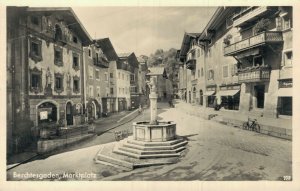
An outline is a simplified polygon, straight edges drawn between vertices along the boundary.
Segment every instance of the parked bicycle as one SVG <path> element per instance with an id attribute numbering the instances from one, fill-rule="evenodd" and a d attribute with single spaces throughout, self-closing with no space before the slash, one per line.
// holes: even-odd
<path id="1" fill-rule="evenodd" d="M 248 121 L 243 123 L 243 129 L 248 130 L 255 131 L 259 133 L 260 131 L 260 126 L 257 121 L 257 119 L 250 119 L 248 116 Z"/>

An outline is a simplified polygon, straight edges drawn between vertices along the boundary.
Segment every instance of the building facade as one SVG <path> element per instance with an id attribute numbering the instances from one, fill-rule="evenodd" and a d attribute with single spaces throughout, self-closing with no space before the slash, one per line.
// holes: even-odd
<path id="1" fill-rule="evenodd" d="M 83 84 L 83 46 L 88 45 L 92 40 L 76 16 L 71 8 L 41 8 L 19 7 L 7 7 L 7 14 L 7 93 L 8 135 L 7 139 L 9 149 L 13 143 L 22 144 L 22 138 L 26 133 L 30 132 L 30 128 L 44 124 L 52 124 L 59 123 L 65 126 L 70 126 L 78 124 L 82 122 L 83 105 L 82 106 L 84 93 Z"/>
<path id="2" fill-rule="evenodd" d="M 118 109 L 117 88 L 117 66 L 118 56 L 114 49 L 114 48 L 109 38 L 105 38 L 101 39 L 97 39 L 96 41 L 98 45 L 101 49 L 108 60 L 109 62 L 109 67 L 107 73 L 102 74 L 104 78 L 104 80 L 108 82 L 105 87 L 104 86 L 101 92 L 103 96 L 101 97 L 102 101 L 102 112 L 105 114 L 118 111 Z"/>
<path id="3" fill-rule="evenodd" d="M 85 93 L 84 97 L 85 103 L 86 117 L 96 119 L 102 116 L 103 110 L 102 103 L 102 99 L 107 96 L 107 87 L 109 87 L 109 80 L 108 76 L 109 76 L 108 70 L 109 66 L 109 62 L 102 50 L 99 46 L 96 41 L 88 47 L 84 47 L 84 69 L 85 79 L 84 77 L 85 85 Z"/>
<path id="4" fill-rule="evenodd" d="M 217 104 L 221 104 L 223 110 L 237 110 L 240 112 L 251 115 L 274 118 L 281 117 L 289 118 L 292 114 L 292 88 L 293 84 L 292 75 L 292 7 L 274 7 L 265 6 L 261 7 L 219 7 L 200 35 L 187 43 L 192 47 L 185 54 L 179 54 L 185 52 L 185 48 L 183 45 L 178 55 L 184 66 L 179 73 L 183 76 L 179 78 L 184 82 L 186 74 L 187 86 L 187 98 L 188 102 L 193 102 L 193 97 L 200 98 L 199 103 L 204 99 L 203 105 L 207 107 L 213 107 Z M 195 44 L 200 47 L 200 60 L 193 58 L 193 45 Z M 193 82 L 194 74 L 199 78 Z M 202 77 L 202 67 L 204 80 L 198 77 Z M 195 83 L 196 90 L 193 92 Z M 185 69 L 192 70 L 187 72 Z M 186 36 L 183 41 L 186 42 Z"/>
<path id="5" fill-rule="evenodd" d="M 138 76 L 138 92 L 141 96 L 140 104 L 143 106 L 146 104 L 147 104 L 147 100 L 149 96 L 149 92 L 147 90 L 147 83 L 146 85 L 147 80 L 146 79 L 146 75 L 148 71 L 147 62 L 147 57 L 143 56 L 141 56 L 137 58 L 139 63 Z"/>

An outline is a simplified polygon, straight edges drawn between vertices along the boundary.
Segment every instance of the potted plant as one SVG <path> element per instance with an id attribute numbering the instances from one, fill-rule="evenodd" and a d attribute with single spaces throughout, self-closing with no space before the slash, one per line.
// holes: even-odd
<path id="1" fill-rule="evenodd" d="M 270 24 L 271 23 L 269 19 L 266 19 L 262 18 L 262 19 L 258 21 L 255 25 L 253 29 L 255 35 L 256 34 L 260 33 L 266 31 L 267 31 Z"/>
<path id="2" fill-rule="evenodd" d="M 230 46 L 231 41 L 230 40 L 232 39 L 232 35 L 230 34 L 229 34 L 223 39 L 223 43 L 228 46 L 229 44 Z"/>

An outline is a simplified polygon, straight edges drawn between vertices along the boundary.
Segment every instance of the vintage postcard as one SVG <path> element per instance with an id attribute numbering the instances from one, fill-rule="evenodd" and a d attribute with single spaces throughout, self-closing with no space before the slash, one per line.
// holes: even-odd
<path id="1" fill-rule="evenodd" d="M 7 84 L 0 86 L 6 110 L 2 112 L 2 139 L 4 147 L 2 162 L 5 167 L 2 185 L 6 190 L 25 187 L 40 188 L 41 181 L 46 183 L 45 189 L 51 189 L 51 181 L 59 182 L 71 189 L 84 188 L 91 189 L 108 188 L 132 190 L 173 189 L 208 190 L 281 189 L 299 190 L 299 174 L 297 170 L 299 163 L 297 119 L 299 102 L 296 96 L 298 64 L 297 43 L 299 26 L 297 22 L 299 7 L 297 3 L 283 4 L 194 4 L 170 3 L 166 4 L 129 2 L 125 4 L 57 4 L 1 4 L 3 13 L 1 38 L 4 61 L 1 77 Z"/>

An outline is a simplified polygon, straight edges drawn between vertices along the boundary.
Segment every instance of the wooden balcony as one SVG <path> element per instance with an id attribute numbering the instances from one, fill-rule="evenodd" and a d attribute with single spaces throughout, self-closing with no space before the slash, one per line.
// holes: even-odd
<path id="1" fill-rule="evenodd" d="M 190 70 L 195 70 L 196 68 L 196 59 L 189 59 L 186 63 L 186 68 Z"/>
<path id="2" fill-rule="evenodd" d="M 234 15 L 233 18 L 233 26 L 235 27 L 239 27 L 245 25 L 250 22 L 257 19 L 257 18 L 262 16 L 265 14 L 266 14 L 272 10 L 271 7 L 263 6 L 251 6 Z"/>
<path id="3" fill-rule="evenodd" d="M 261 33 L 242 40 L 233 44 L 229 45 L 224 48 L 224 55 L 227 56 L 231 56 L 239 54 L 239 52 L 250 49 L 254 47 L 266 45 L 266 44 L 281 43 L 283 40 L 282 33 L 277 31 L 266 31 L 268 32 L 263 32 Z"/>
<path id="4" fill-rule="evenodd" d="M 102 68 L 109 68 L 109 63 L 103 59 L 99 58 L 98 60 L 95 58 L 93 58 L 94 65 L 98 66 Z"/>
<path id="5" fill-rule="evenodd" d="M 238 72 L 238 81 L 239 83 L 248 82 L 254 82 L 269 81 L 270 79 L 270 71 L 271 71 L 269 67 L 261 67 L 257 68 L 251 68 L 245 69 L 241 71 Z"/>

